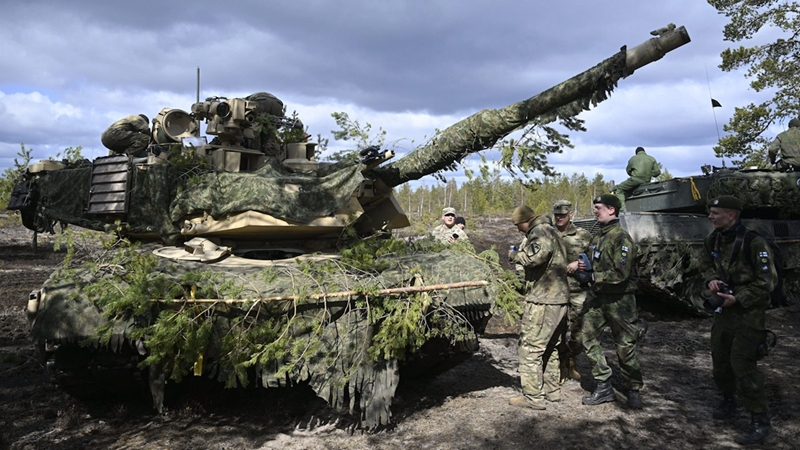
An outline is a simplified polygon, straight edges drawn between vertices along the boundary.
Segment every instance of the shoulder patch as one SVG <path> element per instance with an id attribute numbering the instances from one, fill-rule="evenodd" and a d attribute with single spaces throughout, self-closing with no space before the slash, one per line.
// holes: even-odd
<path id="1" fill-rule="evenodd" d="M 624 252 L 626 252 L 630 249 L 626 246 L 622 246 L 622 251 Z"/>

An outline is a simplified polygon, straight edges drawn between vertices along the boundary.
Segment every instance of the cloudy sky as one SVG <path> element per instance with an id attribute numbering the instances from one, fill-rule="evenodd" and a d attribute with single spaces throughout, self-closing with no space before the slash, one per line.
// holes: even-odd
<path id="1" fill-rule="evenodd" d="M 693 41 L 622 80 L 610 99 L 582 115 L 589 131 L 570 134 L 575 149 L 549 158 L 560 173 L 604 174 L 605 179 L 623 180 L 626 161 L 642 145 L 675 176 L 694 175 L 704 163 L 720 164 L 712 149 L 735 107 L 765 99 L 750 89 L 742 72 L 724 73 L 718 69 L 721 52 L 732 44 L 722 41 L 722 29 L 727 20 L 702 0 L 643 1 L 639 0 L 531 2 L 495 0 L 361 1 L 195 1 L 191 2 L 49 1 L 6 2 L 0 23 L 0 170 L 11 166 L 21 143 L 32 149 L 35 161 L 73 146 L 82 146 L 84 157 L 107 155 L 99 139 L 104 128 L 125 115 L 143 113 L 153 118 L 164 106 L 189 110 L 195 98 L 196 68 L 201 67 L 201 96 L 237 97 L 260 91 L 271 92 L 283 100 L 290 112 L 296 110 L 312 134 L 330 137 L 335 125 L 329 114 L 338 110 L 389 132 L 387 142 L 399 140 L 397 152 L 408 151 L 435 131 L 481 109 L 501 107 L 534 95 L 612 56 L 623 44 L 632 47 L 650 38 L 649 32 L 670 22 L 685 26 Z M 712 112 L 709 97 L 709 78 L 711 94 L 724 105 Z M 348 148 L 331 141 L 331 147 Z"/>

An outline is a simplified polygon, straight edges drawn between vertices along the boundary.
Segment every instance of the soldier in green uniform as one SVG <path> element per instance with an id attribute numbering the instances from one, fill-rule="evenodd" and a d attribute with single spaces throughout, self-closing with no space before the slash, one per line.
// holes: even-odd
<path id="1" fill-rule="evenodd" d="M 433 237 L 440 242 L 445 243 L 466 242 L 470 242 L 466 233 L 460 226 L 455 226 L 456 214 L 455 208 L 447 207 L 442 209 L 442 223 L 433 229 L 431 233 Z"/>
<path id="2" fill-rule="evenodd" d="M 645 153 L 644 147 L 637 147 L 635 154 L 628 162 L 626 169 L 629 178 L 615 186 L 614 191 L 620 202 L 620 210 L 625 209 L 625 200 L 638 186 L 644 183 L 650 182 L 651 178 L 658 177 L 661 173 L 659 166 L 655 158 Z"/>
<path id="3" fill-rule="evenodd" d="M 711 294 L 715 294 L 724 301 L 717 309 L 711 334 L 711 341 L 714 379 L 723 396 L 723 401 L 713 413 L 713 417 L 720 420 L 732 417 L 736 409 L 736 392 L 752 417 L 751 430 L 737 437 L 736 442 L 745 445 L 766 443 L 774 438 L 764 391 L 763 377 L 756 366 L 760 347 L 766 345 L 765 311 L 770 301 L 770 293 L 777 283 L 777 277 L 772 250 L 765 240 L 753 232 L 749 232 L 739 218 L 743 203 L 734 196 L 724 195 L 712 200 L 709 204 L 709 214 L 714 230 L 704 241 L 705 250 L 701 258 L 704 281 Z"/>
<path id="4" fill-rule="evenodd" d="M 104 131 L 101 136 L 101 141 L 103 145 L 113 152 L 119 154 L 127 154 L 133 156 L 144 156 L 151 139 L 149 124 L 149 119 L 143 114 L 127 116 L 115 122 Z"/>
<path id="5" fill-rule="evenodd" d="M 789 121 L 789 129 L 777 135 L 775 139 L 769 146 L 768 153 L 770 162 L 780 171 L 785 171 L 789 169 L 800 170 L 800 119 L 795 118 Z M 776 161 L 779 152 L 782 159 Z"/>
<path id="6" fill-rule="evenodd" d="M 564 326 L 564 321 L 568 307 L 569 293 L 566 271 L 567 259 L 565 246 L 546 216 L 536 215 L 528 206 L 520 206 L 512 213 L 512 220 L 520 232 L 525 233 L 526 238 L 520 250 L 509 252 L 509 262 L 523 266 L 526 292 L 519 342 L 519 369 L 523 395 L 509 400 L 510 405 L 545 410 L 545 400 L 556 402 L 561 400 L 559 380 L 559 358 L 556 350 L 562 335 L 559 328 Z"/>
<path id="7" fill-rule="evenodd" d="M 588 231 L 577 227 L 572 223 L 573 211 L 571 202 L 564 200 L 559 200 L 554 203 L 553 212 L 556 227 L 559 235 L 564 242 L 567 252 L 568 261 L 572 261 L 567 267 L 568 280 L 570 292 L 570 299 L 568 313 L 568 322 L 569 340 L 562 338 L 562 343 L 558 349 L 561 363 L 561 380 L 562 384 L 568 377 L 580 381 L 580 375 L 576 367 L 576 358 L 583 350 L 581 333 L 582 327 L 582 313 L 586 292 L 574 275 L 578 270 L 578 254 L 587 253 L 592 237 Z"/>
<path id="8" fill-rule="evenodd" d="M 636 283 L 633 276 L 638 250 L 630 235 L 620 226 L 618 216 L 621 205 L 619 198 L 612 194 L 604 194 L 594 199 L 594 214 L 602 228 L 590 243 L 590 259 L 592 266 L 592 287 L 586 298 L 583 322 L 583 343 L 586 354 L 592 365 L 592 374 L 598 385 L 590 396 L 583 397 L 582 404 L 595 405 L 615 401 L 616 397 L 610 382 L 612 371 L 606 361 L 600 342 L 600 337 L 607 324 L 611 329 L 621 373 L 628 390 L 628 406 L 634 409 L 642 409 L 640 392 L 643 382 L 638 356 L 638 316 L 635 299 Z M 579 261 L 578 269 L 587 271 L 586 265 Z"/>

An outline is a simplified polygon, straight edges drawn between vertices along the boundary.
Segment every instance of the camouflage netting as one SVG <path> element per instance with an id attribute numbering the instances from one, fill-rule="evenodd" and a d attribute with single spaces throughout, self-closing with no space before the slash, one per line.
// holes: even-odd
<path id="1" fill-rule="evenodd" d="M 618 80 L 629 75 L 626 65 L 626 50 L 624 46 L 619 53 L 590 69 L 531 98 L 497 110 L 483 110 L 447 128 L 434 138 L 431 143 L 392 163 L 375 168 L 373 172 L 389 186 L 393 187 L 441 170 L 462 159 L 471 153 L 491 147 L 500 139 L 535 120 L 542 124 L 551 122 L 559 118 L 570 118 L 605 100 L 615 87 Z"/>
<path id="2" fill-rule="evenodd" d="M 211 172 L 195 176 L 190 182 L 182 183 L 183 174 L 174 166 L 167 164 L 144 166 L 132 166 L 128 213 L 122 223 L 127 224 L 131 233 L 157 233 L 165 242 L 174 243 L 186 218 L 207 213 L 217 218 L 252 210 L 302 224 L 318 217 L 325 217 L 345 207 L 363 179 L 360 164 L 335 164 L 313 171 L 296 171 L 269 159 L 262 168 L 250 173 L 229 173 Z M 80 166 L 50 172 L 43 175 L 37 180 L 40 198 L 35 215 L 39 219 L 38 231 L 49 231 L 53 222 L 58 221 L 100 231 L 114 230 L 113 218 L 87 215 L 92 169 L 88 162 Z"/>
<path id="3" fill-rule="evenodd" d="M 707 196 L 710 200 L 724 194 L 735 196 L 743 201 L 745 210 L 767 207 L 776 208 L 784 219 L 796 215 L 797 207 L 800 202 L 800 188 L 797 175 L 792 173 L 770 172 L 758 172 L 753 174 L 743 173 L 719 178 L 709 188 Z"/>
<path id="4" fill-rule="evenodd" d="M 183 187 L 171 205 L 171 220 L 176 221 L 208 212 L 214 218 L 251 210 L 305 224 L 314 218 L 327 216 L 345 207 L 356 189 L 364 179 L 361 173 L 362 166 L 358 164 L 336 164 L 313 171 L 296 171 L 281 164 L 276 160 L 268 158 L 264 166 L 251 173 L 228 173 L 218 172 L 202 175 L 199 180 Z"/>
<path id="5" fill-rule="evenodd" d="M 307 297 L 302 301 L 287 300 L 213 305 L 213 314 L 204 315 L 214 322 L 212 336 L 205 354 L 207 367 L 203 373 L 230 383 L 232 375 L 229 367 L 214 363 L 227 336 L 243 327 L 242 317 L 258 317 L 260 321 L 292 316 L 302 318 L 290 330 L 289 347 L 310 349 L 294 361 L 291 353 L 269 364 L 255 366 L 257 383 L 265 387 L 287 386 L 307 382 L 318 395 L 338 410 L 360 411 L 364 425 L 371 428 L 389 422 L 391 401 L 398 383 L 401 362 L 397 359 L 375 358 L 369 356 L 370 346 L 382 323 L 370 324 L 364 305 L 357 307 L 359 296 L 313 300 Z M 187 275 L 209 271 L 217 276 L 214 283 L 232 282 L 242 287 L 235 298 L 254 299 L 280 296 L 348 291 L 366 283 L 385 288 L 441 284 L 467 281 L 486 280 L 493 268 L 473 255 L 446 251 L 388 258 L 390 267 L 376 276 L 357 276 L 335 271 L 323 277 L 310 273 L 293 259 L 269 269 L 270 277 L 265 276 L 263 267 L 248 266 L 226 269 L 223 263 L 208 265 L 157 258 L 156 268 L 148 274 L 148 285 L 156 285 L 165 280 L 183 287 L 183 293 L 192 290 L 186 284 Z M 39 312 L 31 332 L 32 341 L 79 342 L 94 336 L 98 327 L 106 322 L 99 309 L 86 296 L 86 283 L 94 275 L 85 267 L 74 274 L 66 271 L 54 274 L 45 284 Z M 497 285 L 483 286 L 434 291 L 427 294 L 431 305 L 449 314 L 450 322 L 468 326 L 464 318 L 472 311 L 489 311 L 497 294 Z M 114 334 L 109 345 L 111 350 L 118 352 L 127 341 L 126 336 L 135 328 L 147 327 L 164 307 L 174 309 L 187 306 L 183 302 L 175 304 L 154 303 L 150 310 L 131 319 L 115 321 Z M 128 292 L 133 288 L 101 269 L 102 278 L 115 280 L 116 288 Z M 202 280 L 215 279 L 211 274 Z"/>

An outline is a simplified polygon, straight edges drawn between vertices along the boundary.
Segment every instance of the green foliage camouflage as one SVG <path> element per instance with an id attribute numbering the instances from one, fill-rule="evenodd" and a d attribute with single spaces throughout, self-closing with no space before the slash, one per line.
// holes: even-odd
<path id="1" fill-rule="evenodd" d="M 510 300 L 505 283 L 396 295 L 379 294 L 380 289 L 486 280 L 499 261 L 495 251 L 476 256 L 468 245 L 446 248 L 436 244 L 409 245 L 396 239 L 370 239 L 345 248 L 341 258 L 317 258 L 277 261 L 267 266 L 255 264 L 233 269 L 222 264 L 179 263 L 152 255 L 153 246 L 133 244 L 110 234 L 103 237 L 105 248 L 94 259 L 81 256 L 82 236 L 68 231 L 60 243 L 70 248 L 69 266 L 55 273 L 44 285 L 41 311 L 32 327 L 32 337 L 37 341 L 80 342 L 119 351 L 123 345 L 143 344 L 147 351 L 139 367 L 155 366 L 172 380 L 179 381 L 197 370 L 230 386 L 245 385 L 255 380 L 259 386 L 274 387 L 306 382 L 336 409 L 360 410 L 367 426 L 388 422 L 389 407 L 399 376 L 399 366 L 429 339 L 444 339 L 453 344 L 476 338 L 469 319 L 486 311 L 496 297 Z M 325 297 L 318 294 L 351 291 L 351 296 Z"/>

